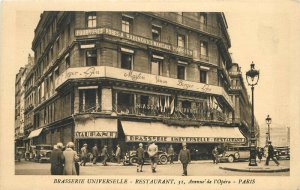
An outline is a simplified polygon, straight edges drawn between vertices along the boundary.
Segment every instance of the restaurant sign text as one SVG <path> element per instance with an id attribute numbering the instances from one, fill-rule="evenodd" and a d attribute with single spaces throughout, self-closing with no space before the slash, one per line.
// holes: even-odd
<path id="1" fill-rule="evenodd" d="M 98 138 L 116 138 L 117 136 L 117 132 L 111 131 L 76 131 L 75 133 L 75 137 L 76 139 L 80 139 L 93 138 L 93 139 Z"/>
<path id="2" fill-rule="evenodd" d="M 153 142 L 151 141 L 163 143 L 165 142 L 168 143 L 179 143 L 183 142 L 192 143 L 241 143 L 245 142 L 245 138 L 234 138 L 214 137 L 179 137 L 159 136 L 151 136 L 133 135 L 127 135 L 126 137 L 126 141 L 129 142 Z"/>

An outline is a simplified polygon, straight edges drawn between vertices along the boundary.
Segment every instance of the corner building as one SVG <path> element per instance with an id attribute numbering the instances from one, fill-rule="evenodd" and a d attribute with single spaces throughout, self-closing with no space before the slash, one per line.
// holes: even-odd
<path id="1" fill-rule="evenodd" d="M 228 49 L 230 45 L 230 38 L 227 32 L 227 24 L 223 13 L 163 12 L 44 12 L 35 30 L 35 36 L 32 43 L 32 48 L 35 53 L 35 64 L 32 70 L 34 85 L 28 90 L 34 92 L 33 116 L 33 126 L 28 136 L 31 144 L 54 144 L 60 141 L 65 144 L 69 141 L 75 141 L 77 150 L 86 142 L 90 150 L 96 142 L 99 148 L 108 145 L 109 151 L 114 150 L 117 144 L 120 144 L 123 152 L 136 148 L 140 142 L 146 144 L 151 141 L 156 141 L 160 149 L 165 150 L 171 143 L 178 152 L 181 144 L 185 140 L 194 154 L 194 158 L 209 158 L 213 146 L 231 143 L 245 144 L 247 141 L 239 129 L 239 125 L 235 120 L 235 111 L 229 91 L 231 84 L 230 77 L 227 70 L 233 65 Z"/>

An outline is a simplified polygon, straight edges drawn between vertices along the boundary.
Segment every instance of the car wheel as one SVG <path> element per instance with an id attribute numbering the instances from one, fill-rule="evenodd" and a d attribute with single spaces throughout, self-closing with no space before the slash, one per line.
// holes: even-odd
<path id="1" fill-rule="evenodd" d="M 228 158 L 228 162 L 232 163 L 234 160 L 234 156 L 230 155 Z"/>
<path id="2" fill-rule="evenodd" d="M 134 158 L 130 158 L 129 162 L 131 163 L 129 164 L 137 163 L 137 158 L 133 157 Z"/>
<path id="3" fill-rule="evenodd" d="M 234 155 L 235 160 L 236 159 L 239 159 L 240 157 L 240 156 L 238 152 L 237 151 Z"/>
<path id="4" fill-rule="evenodd" d="M 166 165 L 168 161 L 168 157 L 166 155 L 162 155 L 159 160 L 161 164 L 165 165 L 165 163 Z"/>

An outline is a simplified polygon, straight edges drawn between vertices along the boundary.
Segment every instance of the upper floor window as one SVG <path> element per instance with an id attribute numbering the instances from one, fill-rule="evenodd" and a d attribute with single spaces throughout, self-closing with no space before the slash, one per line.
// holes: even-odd
<path id="1" fill-rule="evenodd" d="M 185 69 L 186 69 L 184 65 L 178 65 L 177 68 L 177 78 L 180 79 L 185 80 Z"/>
<path id="2" fill-rule="evenodd" d="M 201 41 L 200 44 L 200 54 L 204 56 L 208 56 L 208 46 L 207 42 Z"/>
<path id="3" fill-rule="evenodd" d="M 207 13 L 200 13 L 200 23 L 205 24 L 203 25 L 207 25 Z"/>
<path id="4" fill-rule="evenodd" d="M 121 68 L 131 70 L 133 69 L 133 55 L 134 51 L 129 49 L 123 48 L 121 48 Z"/>
<path id="5" fill-rule="evenodd" d="M 96 66 L 97 64 L 97 51 L 95 50 L 89 50 L 87 51 L 86 52 L 86 66 Z"/>
<path id="6" fill-rule="evenodd" d="M 151 73 L 157 75 L 162 75 L 163 59 L 156 59 L 154 58 L 151 63 Z"/>
<path id="7" fill-rule="evenodd" d="M 88 12 L 86 16 L 87 23 L 87 27 L 89 28 L 96 27 L 96 22 L 97 24 L 96 19 L 96 12 Z"/>
<path id="8" fill-rule="evenodd" d="M 205 70 L 200 70 L 200 83 L 203 83 L 207 84 L 207 71 Z"/>
<path id="9" fill-rule="evenodd" d="M 184 35 L 178 34 L 177 41 L 178 48 L 179 47 L 183 47 L 184 48 L 185 47 L 186 39 Z"/>
<path id="10" fill-rule="evenodd" d="M 122 19 L 122 31 L 127 33 L 131 33 L 132 31 L 132 18 L 125 16 L 123 16 Z"/>
<path id="11" fill-rule="evenodd" d="M 94 87 L 91 87 L 91 89 L 81 89 L 79 91 L 79 104 L 80 112 L 91 112 L 95 110 L 96 110 L 97 106 L 97 88 L 92 89 Z"/>
<path id="12" fill-rule="evenodd" d="M 156 41 L 160 41 L 161 39 L 161 28 L 156 26 L 152 26 L 152 39 Z"/>
<path id="13" fill-rule="evenodd" d="M 71 64 L 70 61 L 70 57 L 68 53 L 65 57 L 66 68 L 69 68 Z"/>

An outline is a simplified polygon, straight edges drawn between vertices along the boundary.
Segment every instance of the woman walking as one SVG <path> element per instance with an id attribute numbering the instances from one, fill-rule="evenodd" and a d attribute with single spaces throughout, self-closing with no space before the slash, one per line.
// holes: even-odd
<path id="1" fill-rule="evenodd" d="M 75 161 L 76 163 L 79 159 L 79 157 L 77 155 L 76 151 L 74 151 L 74 147 L 75 147 L 73 142 L 69 142 L 68 144 L 67 142 L 67 147 L 65 151 L 63 153 L 65 159 L 64 166 L 64 175 L 77 175 L 76 169 L 75 166 Z"/>

